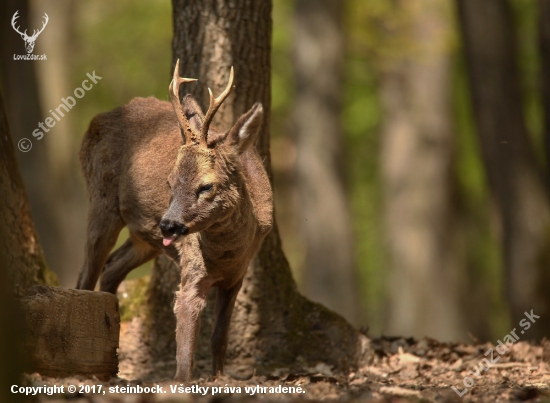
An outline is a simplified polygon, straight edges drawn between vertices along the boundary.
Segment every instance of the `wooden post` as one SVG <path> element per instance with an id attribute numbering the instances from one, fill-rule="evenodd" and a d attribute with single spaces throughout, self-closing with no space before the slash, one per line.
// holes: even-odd
<path id="1" fill-rule="evenodd" d="M 55 377 L 76 375 L 95 376 L 100 379 L 108 379 L 118 373 L 117 349 L 119 342 L 120 321 L 117 297 L 109 293 L 67 289 L 45 286 L 34 286 L 29 289 L 27 294 L 21 299 L 25 319 L 27 336 L 26 344 L 29 357 L 29 370 L 45 376 Z"/>

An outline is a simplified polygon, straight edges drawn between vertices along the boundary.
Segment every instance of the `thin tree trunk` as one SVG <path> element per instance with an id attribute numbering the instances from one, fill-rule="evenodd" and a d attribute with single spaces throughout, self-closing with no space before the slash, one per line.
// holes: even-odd
<path id="1" fill-rule="evenodd" d="M 240 369 L 251 374 L 255 370 L 259 373 L 282 367 L 303 369 L 324 361 L 336 371 L 345 371 L 356 365 L 365 347 L 365 341 L 344 319 L 321 306 L 307 300 L 298 293 L 287 262 L 282 250 L 276 226 L 266 239 L 258 255 L 248 271 L 233 314 L 227 356 L 227 372 L 232 373 Z M 271 0 L 261 0 L 252 2 L 227 0 L 198 2 L 173 0 L 174 14 L 173 68 L 176 58 L 181 59 L 181 76 L 198 78 L 200 84 L 191 90 L 203 107 L 207 105 L 206 86 L 210 86 L 216 95 L 226 83 L 231 65 L 235 67 L 235 89 L 218 113 L 217 127 L 226 129 L 257 100 L 263 103 L 265 114 L 261 137 L 256 145 L 271 178 L 269 144 L 270 88 Z M 174 343 L 165 338 L 174 336 L 174 322 L 160 320 L 154 313 L 158 305 L 165 306 L 173 301 L 173 292 L 178 284 L 165 282 L 164 277 L 179 278 L 179 271 L 164 256 L 156 261 L 147 296 L 147 313 L 143 321 L 148 345 L 153 346 L 152 340 L 165 340 L 164 355 L 152 351 L 150 375 L 162 363 L 173 365 L 175 354 Z M 208 347 L 213 304 L 211 300 L 203 316 L 201 334 L 197 354 L 198 370 L 204 361 L 211 361 Z"/>
<path id="2" fill-rule="evenodd" d="M 550 216 L 549 201 L 543 177 L 530 143 L 524 119 L 519 74 L 517 66 L 517 53 L 512 12 L 509 3 L 504 0 L 489 0 L 479 1 L 457 0 L 469 76 L 474 113 L 484 162 L 490 187 L 496 200 L 502 228 L 501 240 L 506 274 L 506 290 L 514 324 L 519 323 L 525 312 L 533 311 L 542 318 L 550 316 L 550 294 L 547 286 L 550 279 Z M 539 319 L 528 331 L 524 337 L 539 338 L 550 333 L 549 320 Z"/>
<path id="3" fill-rule="evenodd" d="M 543 131 L 544 137 L 547 188 L 550 192 L 550 0 L 538 0 L 539 22 L 539 46 L 541 58 L 541 87 L 543 103 L 544 127 Z"/>
<path id="4" fill-rule="evenodd" d="M 296 87 L 293 117 L 298 154 L 296 164 L 297 180 L 295 184 L 299 200 L 299 218 L 306 249 L 306 258 L 303 277 L 304 296 L 321 303 L 345 317 L 349 322 L 357 324 L 359 311 L 354 253 L 354 242 L 348 201 L 344 181 L 342 126 L 341 122 L 344 43 L 342 22 L 343 16 L 343 2 L 339 0 L 298 0 L 295 5 L 294 28 L 294 52 L 293 59 Z"/>
<path id="5" fill-rule="evenodd" d="M 53 251 L 50 244 L 45 251 L 50 266 L 55 269 L 63 286 L 74 287 L 78 271 L 74 269 L 79 267 L 84 259 L 84 249 L 74 245 L 84 245 L 86 238 L 86 221 L 81 218 L 86 216 L 87 200 L 77 160 L 79 141 L 73 130 L 73 113 L 66 113 L 36 146 L 46 150 L 49 176 L 48 180 L 49 194 L 54 196 L 55 200 L 50 200 L 51 210 L 50 215 L 56 223 L 59 233 Z M 37 54 L 45 54 L 49 57 L 47 63 L 39 64 L 37 71 L 39 94 L 44 116 L 50 116 L 49 110 L 54 110 L 61 103 L 61 99 L 71 94 L 74 89 L 71 83 L 70 69 L 71 65 L 72 20 L 75 3 L 69 0 L 32 0 L 31 5 L 31 25 L 40 27 L 45 10 L 48 14 L 51 22 L 40 36 L 35 47 Z"/>
<path id="6" fill-rule="evenodd" d="M 460 303 L 462 263 L 457 244 L 459 229 L 454 194 L 453 158 L 454 146 L 451 120 L 450 89 L 451 58 L 449 41 L 451 25 L 449 8 L 444 3 L 428 0 L 404 0 L 396 3 L 401 15 L 406 15 L 408 20 L 395 30 L 389 29 L 388 33 L 407 45 L 399 53 L 389 52 L 382 61 L 380 87 L 384 119 L 382 129 L 382 173 L 385 208 L 384 217 L 390 265 L 387 321 L 385 329 L 387 333 L 421 337 L 428 336 L 444 340 L 460 340 L 466 338 Z"/>

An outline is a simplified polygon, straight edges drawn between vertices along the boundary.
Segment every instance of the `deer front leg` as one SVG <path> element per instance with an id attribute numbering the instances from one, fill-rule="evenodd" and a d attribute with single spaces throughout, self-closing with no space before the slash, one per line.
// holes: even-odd
<path id="1" fill-rule="evenodd" d="M 201 282 L 192 284 L 182 282 L 180 289 L 176 294 L 176 300 L 174 309 L 177 323 L 176 330 L 176 336 L 177 352 L 176 356 L 177 366 L 177 370 L 174 380 L 180 382 L 185 382 L 190 380 L 192 376 L 194 354 L 198 338 L 200 327 L 200 315 L 206 304 L 206 297 L 209 286 Z"/>
<path id="2" fill-rule="evenodd" d="M 104 270 L 101 276 L 100 286 L 100 290 L 104 292 L 109 292 L 116 295 L 118 287 L 130 271 L 159 255 L 159 251 L 154 249 L 146 243 L 138 239 L 131 235 L 124 244 L 108 257 Z"/>
<path id="3" fill-rule="evenodd" d="M 215 322 L 211 339 L 212 366 L 213 376 L 222 375 L 223 371 L 227 346 L 228 340 L 228 334 L 231 318 L 237 295 L 242 285 L 243 278 L 232 287 L 228 289 L 222 289 L 218 288 L 216 297 L 215 318 Z"/>

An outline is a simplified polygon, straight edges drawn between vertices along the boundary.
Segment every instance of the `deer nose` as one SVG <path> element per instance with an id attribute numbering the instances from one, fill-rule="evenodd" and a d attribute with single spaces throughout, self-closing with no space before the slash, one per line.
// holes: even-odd
<path id="1" fill-rule="evenodd" d="M 189 232 L 189 228 L 183 224 L 178 222 L 166 219 L 162 219 L 159 226 L 164 237 L 169 237 L 174 238 L 180 235 L 185 235 Z"/>

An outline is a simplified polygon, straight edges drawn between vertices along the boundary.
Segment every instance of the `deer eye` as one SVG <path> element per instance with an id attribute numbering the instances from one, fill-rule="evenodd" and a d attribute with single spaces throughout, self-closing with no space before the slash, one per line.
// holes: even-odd
<path id="1" fill-rule="evenodd" d="M 166 183 L 169 189 L 171 189 L 172 188 L 169 181 L 166 182 Z"/>
<path id="2" fill-rule="evenodd" d="M 213 184 L 205 184 L 200 187 L 198 192 L 199 194 L 203 193 L 208 192 L 213 189 Z"/>

